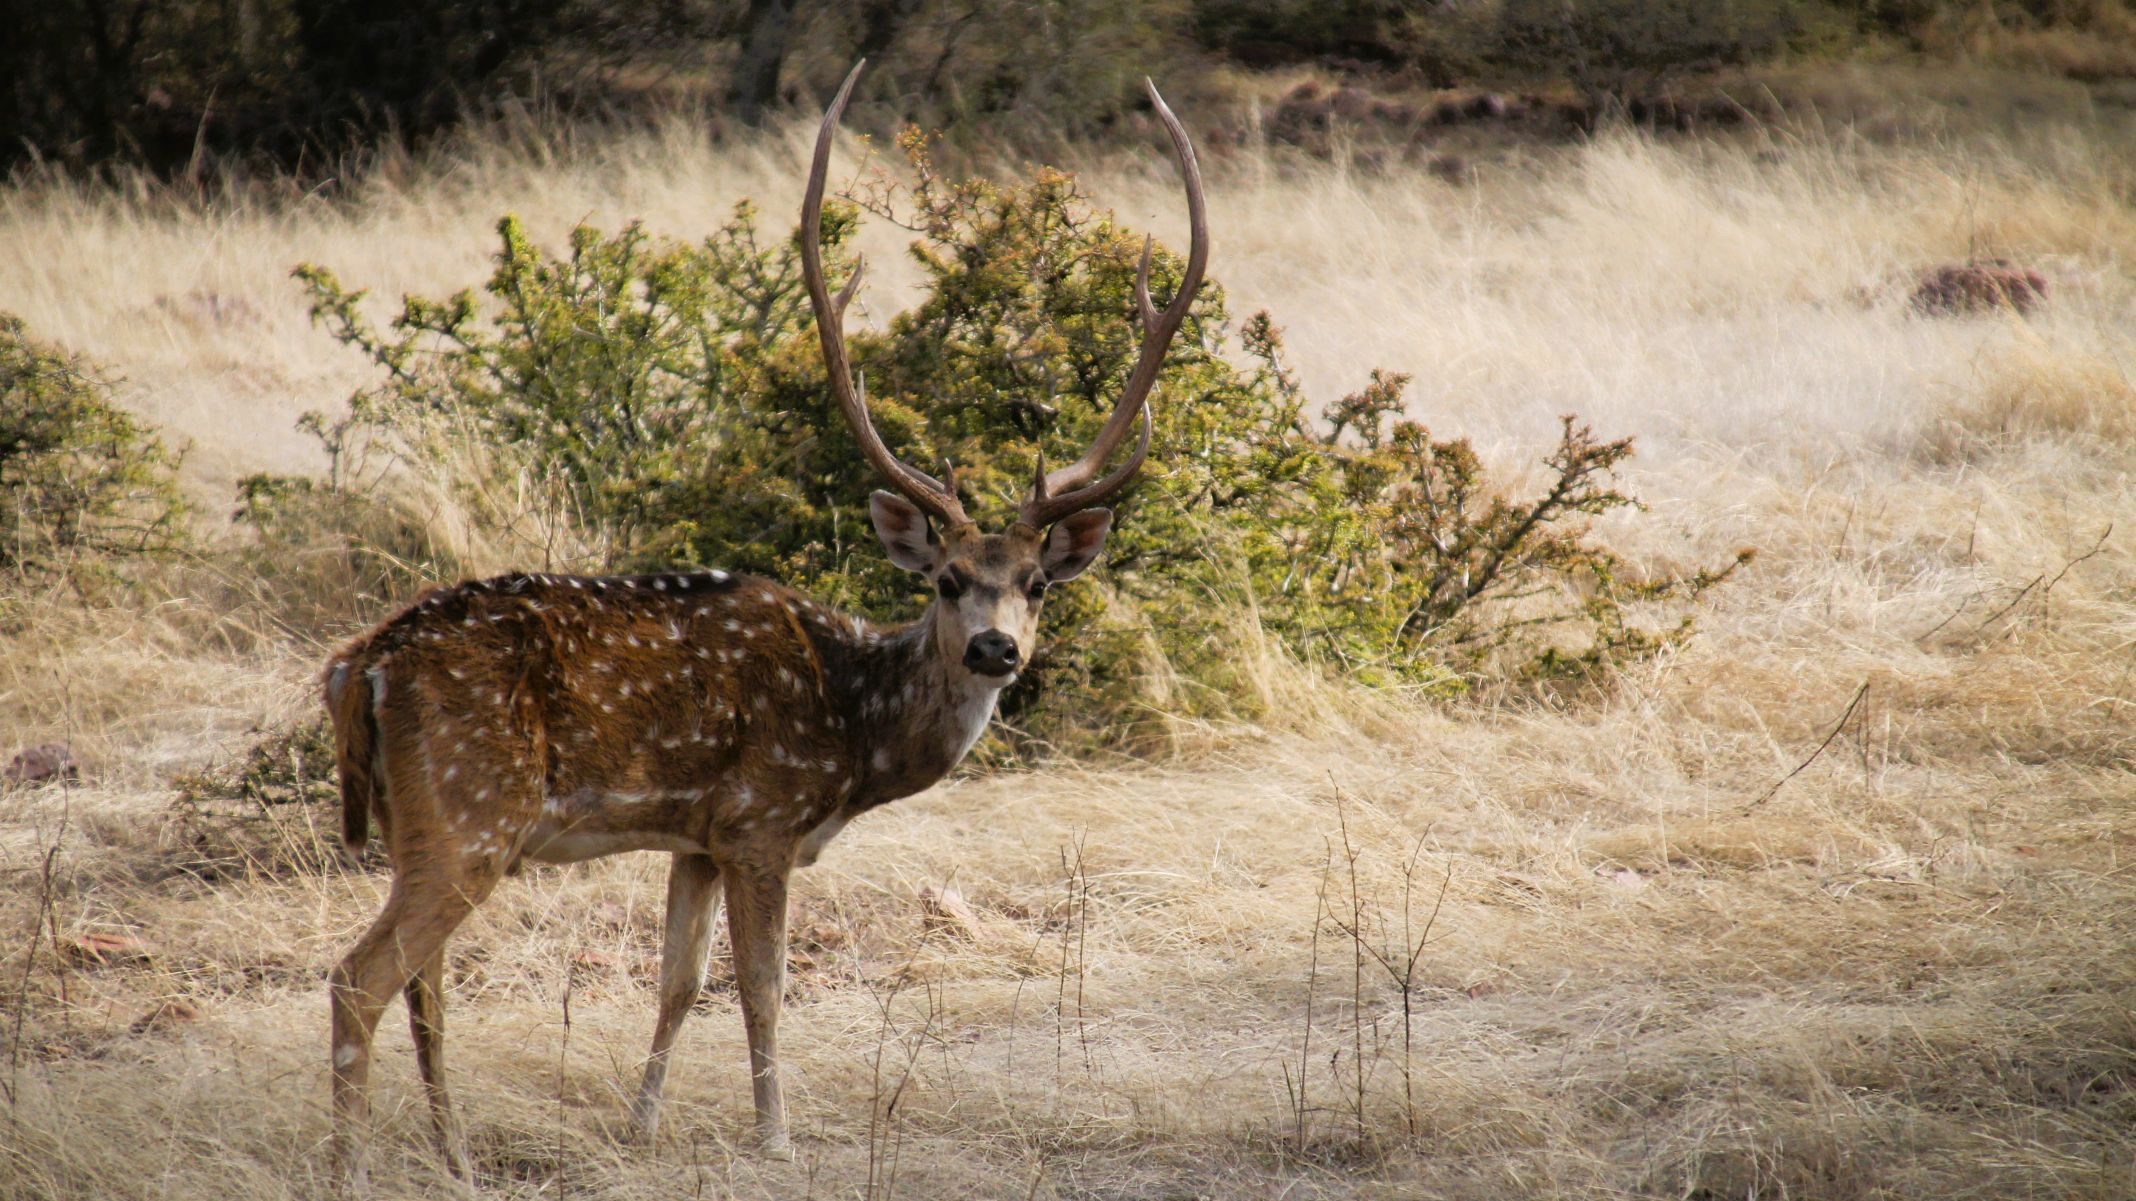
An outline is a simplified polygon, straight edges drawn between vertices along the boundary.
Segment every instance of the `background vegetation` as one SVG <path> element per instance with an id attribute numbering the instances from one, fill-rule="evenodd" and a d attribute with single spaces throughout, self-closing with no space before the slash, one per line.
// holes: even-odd
<path id="1" fill-rule="evenodd" d="M 2136 78 L 2136 19 L 2124 0 L 1388 0 L 872 0 L 852 5 L 799 0 L 673 0 L 652 6 L 607 0 L 129 0 L 59 5 L 7 0 L 0 14 L 11 34 L 0 52 L 0 167 L 39 163 L 95 168 L 131 165 L 191 180 L 249 166 L 293 173 L 309 186 L 343 176 L 371 150 L 425 143 L 469 119 L 652 116 L 679 108 L 717 113 L 723 128 L 752 125 L 825 91 L 858 56 L 873 60 L 856 119 L 886 131 L 905 121 L 1028 147 L 1137 128 L 1141 76 L 1159 73 L 1175 91 L 1233 93 L 1241 70 L 1319 63 L 1390 88 L 1570 88 L 1592 105 L 1649 105 L 1676 80 L 1733 65 L 1911 54 L 2046 69 L 2094 82 Z"/>
<path id="2" fill-rule="evenodd" d="M 67 571 L 92 573 L 101 558 L 168 551 L 186 534 L 185 509 L 175 482 L 176 459 L 140 421 L 110 398 L 110 385 L 92 366 L 30 337 L 20 319 L 0 312 L 0 470 L 0 577 Z"/>
<path id="3" fill-rule="evenodd" d="M 1402 415 L 1404 378 L 1381 375 L 1319 419 L 1284 367 L 1278 331 L 1264 312 L 1244 326 L 1240 366 L 1222 356 L 1226 320 L 1222 287 L 1210 284 L 1166 363 L 1149 478 L 1122 502 L 1102 589 L 1065 590 L 1047 607 L 1044 649 L 1003 703 L 1014 726 L 1049 742 L 1147 743 L 1146 717 L 1258 716 L 1258 702 L 1236 677 L 1235 612 L 1249 603 L 1281 652 L 1371 682 L 1457 689 L 1479 672 L 1575 677 L 1657 649 L 1690 627 L 1650 630 L 1628 616 L 1629 605 L 1696 596 L 1732 568 L 1647 579 L 1583 538 L 1586 521 L 1635 503 L 1611 484 L 1632 443 L 1601 440 L 1568 417 L 1538 497 L 1509 498 L 1491 485 L 1468 442 L 1439 440 Z M 454 497 L 491 530 L 519 519 L 489 503 L 513 480 L 542 480 L 547 529 L 568 529 L 589 570 L 688 563 L 757 571 L 887 621 L 923 607 L 926 585 L 872 552 L 865 498 L 875 486 L 826 387 L 791 236 L 766 240 L 746 205 L 699 247 L 659 241 L 634 225 L 611 237 L 579 225 L 562 257 L 544 255 L 515 217 L 503 220 L 486 307 L 471 289 L 446 298 L 406 297 L 389 330 L 369 325 L 361 301 L 322 266 L 299 268 L 315 317 L 381 369 L 342 421 L 305 417 L 335 461 L 324 494 L 306 478 L 248 477 L 243 518 L 270 532 L 338 503 L 350 529 L 304 523 L 307 538 L 347 540 L 357 555 L 380 502 L 409 485 L 356 462 L 378 451 Z M 916 132 L 908 137 L 910 183 L 879 176 L 862 197 L 876 215 L 913 232 L 923 298 L 878 333 L 856 332 L 851 349 L 892 447 L 916 462 L 953 461 L 984 522 L 1003 522 L 1040 449 L 1058 463 L 1075 457 L 1108 414 L 1138 348 L 1132 289 L 1140 241 L 1090 205 L 1071 176 L 1044 169 L 1026 186 L 938 177 Z M 855 208 L 826 216 L 834 249 L 854 231 Z M 1155 295 L 1176 286 L 1178 262 L 1167 254 L 1152 275 Z"/>
<path id="4" fill-rule="evenodd" d="M 1581 102 L 1570 79 L 1409 94 L 1381 67 L 1214 60 L 1187 113 L 1210 153 L 1214 278 L 1156 410 L 1168 443 L 1123 531 L 1186 528 L 1226 555 L 1159 568 L 1166 539 L 1066 590 L 1129 668 L 1054 710 L 1125 717 L 1141 756 L 1051 756 L 1039 771 L 980 771 L 859 820 L 798 883 L 785 1044 L 799 1160 L 749 1156 L 747 1066 L 725 962 L 679 1050 L 666 1133 L 649 1149 L 617 1138 L 650 1026 L 665 862 L 643 854 L 522 875 L 486 904 L 451 950 L 452 1069 L 486 1194 L 510 1197 L 2120 1197 L 2136 1192 L 2136 901 L 2130 477 L 2136 470 L 2136 163 L 2107 28 L 1969 5 L 1910 45 L 1797 51 L 1749 76 L 1785 100 L 1734 120 L 1524 127 L 1512 113 Z M 80 778 L 0 786 L 0 1196 L 309 1198 L 329 1191 L 322 975 L 379 907 L 387 877 L 340 858 L 316 730 L 318 666 L 332 644 L 436 579 L 508 569 L 749 555 L 891 612 L 912 609 L 847 513 L 864 480 L 802 429 L 822 403 L 786 254 L 808 128 L 735 129 L 712 142 L 704 116 L 483 123 L 312 173 L 204 183 L 33 170 L 0 194 L 6 405 L 77 414 L 33 459 L 122 515 L 104 549 L 18 557 L 0 571 L 0 750 L 65 741 Z M 1147 145 L 1060 141 L 1074 174 L 1042 173 L 966 122 L 926 204 L 912 165 L 856 139 L 841 146 L 837 246 L 871 263 L 851 324 L 890 432 L 910 454 L 989 455 L 970 503 L 1000 513 L 1035 441 L 1074 438 L 1129 337 L 1120 264 L 1142 228 L 1182 245 L 1177 178 Z M 446 1191 L 398 1021 L 380 1038 L 378 1184 L 397 1196 Z M 2042 304 L 1934 313 L 1909 301 L 1924 272 L 1996 260 L 2039 275 Z M 1459 602 L 1508 524 L 1575 492 L 1526 560 L 1539 595 Z M 1747 545 L 1760 555 L 1691 607 L 1623 592 L 1623 582 L 1696 581 Z M 1256 446 L 1294 475 L 1260 507 L 1218 503 Z M 1635 643 L 1598 672 L 1570 661 L 1611 630 L 1586 607 L 1608 584 Z M 691 510 L 695 489 L 754 464 L 747 521 Z M 785 59 L 799 101 L 850 52 L 843 44 Z M 1391 133 L 1424 114 L 1417 154 L 1356 140 L 1358 106 Z M 622 428 L 626 400 L 688 456 Z M 1283 106 L 1318 131 L 1320 146 L 1277 137 Z M 1283 591 L 1284 565 L 1341 590 Z"/>

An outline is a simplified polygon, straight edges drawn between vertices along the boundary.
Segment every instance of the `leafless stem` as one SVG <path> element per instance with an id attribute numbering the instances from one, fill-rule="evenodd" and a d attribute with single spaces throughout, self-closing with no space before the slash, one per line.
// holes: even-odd
<path id="1" fill-rule="evenodd" d="M 1294 1152 L 1301 1155 L 1305 1150 L 1308 1130 L 1310 1046 L 1313 1029 L 1313 1007 L 1318 975 L 1318 955 L 1321 925 L 1326 915 L 1326 891 L 1333 858 L 1332 846 L 1325 850 L 1320 886 L 1316 892 L 1316 909 L 1311 928 L 1309 958 L 1309 971 L 1304 1007 L 1304 1028 L 1295 1083 L 1286 1080 L 1294 1116 Z M 1291 1068 L 1285 1064 L 1285 1075 L 1289 1078 Z"/>
<path id="2" fill-rule="evenodd" d="M 1759 797 L 1743 807 L 1740 814 L 1747 814 L 1769 800 L 1787 783 L 1818 759 L 1846 726 L 1869 691 L 1870 685 L 1866 679 L 1856 691 L 1846 708 L 1829 733 L 1812 753 Z"/>
<path id="3" fill-rule="evenodd" d="M 1354 1115 L 1355 1136 L 1360 1147 L 1365 1143 L 1366 1063 L 1363 1051 L 1362 991 L 1367 944 L 1358 875 L 1358 861 L 1362 852 L 1353 842 L 1347 821 L 1346 795 L 1338 784 L 1336 791 L 1338 821 L 1346 867 L 1350 924 L 1336 923 L 1351 939 L 1353 1064 L 1355 1102 Z"/>
<path id="4" fill-rule="evenodd" d="M 568 1161 L 565 1142 L 565 1078 L 572 1024 L 571 1005 L 574 990 L 578 949 L 575 943 L 568 953 L 561 1006 L 562 1020 L 562 1037 L 559 1048 L 557 1066 L 557 1104 L 556 1115 L 557 1165 L 557 1195 L 560 1199 L 568 1193 Z"/>
<path id="5" fill-rule="evenodd" d="M 37 911 L 30 926 L 30 935 L 17 992 L 10 1042 L 10 1068 L 6 1092 L 12 1116 L 18 1096 L 24 1026 L 29 1005 L 28 991 L 40 941 L 48 932 L 53 957 L 54 971 L 64 1009 L 68 1001 L 64 959 L 60 947 L 55 890 L 56 860 L 63 844 L 71 816 L 73 780 L 63 773 L 59 779 L 62 801 L 58 824 L 42 857 L 39 878 Z"/>

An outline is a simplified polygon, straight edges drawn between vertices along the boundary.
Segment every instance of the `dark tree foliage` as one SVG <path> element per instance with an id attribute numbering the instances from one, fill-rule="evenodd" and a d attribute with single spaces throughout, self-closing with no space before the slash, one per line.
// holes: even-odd
<path id="1" fill-rule="evenodd" d="M 456 122 L 514 67 L 527 64 L 532 54 L 550 45 L 563 25 L 568 0 L 289 0 L 301 78 L 298 100 L 308 124 L 330 139 L 340 130 L 369 134 L 393 130 L 419 137 Z"/>
<path id="2" fill-rule="evenodd" d="M 229 159 L 261 158 L 286 169 L 326 168 L 338 154 L 387 134 L 414 138 L 448 127 L 489 102 L 564 31 L 573 0 L 64 0 L 0 0 L 0 161 L 0 167 L 41 160 L 75 168 L 124 163 L 167 174 L 198 172 Z"/>
<path id="3" fill-rule="evenodd" d="M 77 169 L 122 165 L 188 177 L 258 162 L 314 180 L 340 171 L 346 154 L 385 139 L 412 142 L 500 109 L 627 115 L 683 101 L 753 125 L 823 95 L 857 56 L 872 62 L 859 99 L 881 128 L 903 120 L 1041 151 L 1068 139 L 1107 135 L 1142 105 L 1140 79 L 1150 73 L 1174 87 L 1211 68 L 1314 62 L 1337 70 L 1396 74 L 1436 86 L 1570 83 L 1592 97 L 1624 99 L 1677 74 L 1880 41 L 1926 47 L 1973 27 L 2092 29 L 2116 39 L 2130 28 L 2127 0 L 839 0 L 15 0 L 0 0 L 0 170 L 38 160 Z"/>
<path id="4" fill-rule="evenodd" d="M 1390 67 L 1403 66 L 1407 26 L 1432 6 L 1415 0 L 1196 0 L 1192 7 L 1192 29 L 1198 43 L 1253 67 L 1308 61 L 1334 56 Z"/>

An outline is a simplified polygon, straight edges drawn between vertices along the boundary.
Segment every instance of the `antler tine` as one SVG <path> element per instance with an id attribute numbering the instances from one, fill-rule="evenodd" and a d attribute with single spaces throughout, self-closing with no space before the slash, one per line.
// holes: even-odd
<path id="1" fill-rule="evenodd" d="M 1032 488 L 1020 507 L 1018 521 L 1037 529 L 1043 529 L 1063 517 L 1100 504 L 1125 485 L 1140 469 L 1146 459 L 1152 436 L 1153 422 L 1145 404 L 1140 410 L 1141 419 L 1137 444 L 1127 459 L 1119 466 L 1095 483 L 1060 494 L 1050 494 L 1051 478 L 1045 473 L 1042 453 Z"/>
<path id="2" fill-rule="evenodd" d="M 872 422 L 863 394 L 855 385 L 842 334 L 843 313 L 858 289 L 863 263 L 856 259 L 854 275 L 834 298 L 825 283 L 820 248 L 822 203 L 834 135 L 842 113 L 866 62 L 856 62 L 826 112 L 817 137 L 805 193 L 801 221 L 802 270 L 816 320 L 831 389 L 865 457 L 889 482 L 926 513 L 947 525 L 965 525 L 969 520 L 953 491 L 931 476 L 897 459 L 886 447 Z"/>
<path id="3" fill-rule="evenodd" d="M 1152 420 L 1146 403 L 1172 339 L 1185 320 L 1204 274 L 1208 252 L 1207 222 L 1203 186 L 1196 155 L 1185 129 L 1149 79 L 1145 84 L 1157 115 L 1171 138 L 1187 191 L 1190 222 L 1190 248 L 1180 285 L 1170 304 L 1159 312 L 1151 301 L 1148 289 L 1154 239 L 1146 238 L 1136 275 L 1135 300 L 1144 336 L 1138 356 L 1115 409 L 1084 455 L 1073 463 L 1044 477 L 1042 486 L 1036 483 L 1019 519 L 1040 526 L 1078 509 L 1096 506 L 1128 482 L 1146 457 Z M 1089 483 L 1120 445 L 1139 415 L 1142 433 L 1129 461 L 1094 484 Z"/>

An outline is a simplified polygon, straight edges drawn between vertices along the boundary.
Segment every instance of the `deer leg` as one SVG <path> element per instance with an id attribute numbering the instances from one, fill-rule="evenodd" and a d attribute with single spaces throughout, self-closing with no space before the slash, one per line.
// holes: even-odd
<path id="1" fill-rule="evenodd" d="M 474 1181 L 464 1133 L 458 1125 L 443 1076 L 444 1034 L 444 957 L 442 942 L 403 988 L 408 1008 L 419 1073 L 428 1098 L 441 1152 L 450 1174 L 471 1187 Z"/>
<path id="2" fill-rule="evenodd" d="M 729 869 L 726 890 L 730 931 L 742 1014 L 749 1046 L 756 1128 L 762 1153 L 785 1159 L 792 1154 L 786 1136 L 777 1051 L 777 1024 L 784 990 L 787 943 L 787 889 L 789 868 L 783 865 L 773 869 Z"/>
<path id="3" fill-rule="evenodd" d="M 712 925 L 719 902 L 719 869 L 708 855 L 676 854 L 669 877 L 660 981 L 660 1006 L 643 1080 L 633 1107 L 633 1119 L 641 1140 L 650 1143 L 657 1131 L 663 1088 L 671 1051 L 683 1021 L 699 996 L 709 954 Z"/>
<path id="4" fill-rule="evenodd" d="M 336 1158 L 351 1190 L 361 1195 L 367 1188 L 368 1099 L 366 1094 L 372 1038 L 384 1008 L 433 956 L 440 954 L 446 939 L 494 884 L 494 874 L 486 872 L 470 882 L 427 876 L 397 876 L 383 910 L 355 947 L 329 974 Z"/>

